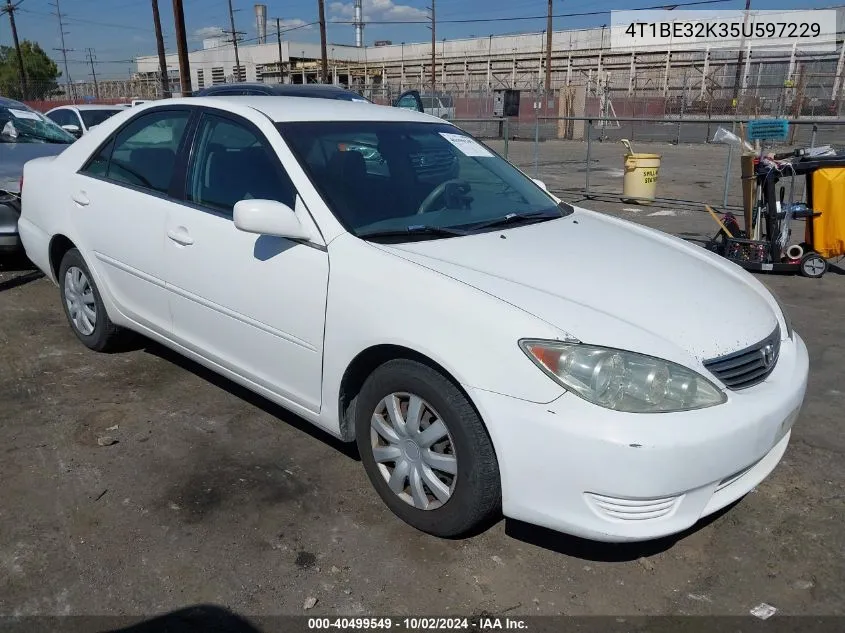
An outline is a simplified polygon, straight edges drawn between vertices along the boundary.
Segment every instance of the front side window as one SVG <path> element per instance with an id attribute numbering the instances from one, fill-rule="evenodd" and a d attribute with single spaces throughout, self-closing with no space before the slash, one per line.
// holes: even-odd
<path id="1" fill-rule="evenodd" d="M 230 214 L 238 201 L 249 199 L 266 199 L 281 202 L 293 208 L 295 203 L 295 191 L 293 183 L 280 166 L 271 147 L 259 132 L 246 125 L 227 118 L 210 115 L 205 115 L 198 128 L 192 160 L 188 170 L 187 199 L 197 204 Z"/>
<path id="2" fill-rule="evenodd" d="M 559 204 L 525 175 L 477 141 L 454 126 L 436 123 L 359 121 L 331 122 L 281 122 L 279 129 L 318 190 L 338 218 L 351 231 L 362 238 L 375 233 L 429 227 L 431 236 L 449 229 L 459 234 L 488 230 L 491 224 L 510 222 L 514 218 L 530 218 L 532 222 L 558 218 L 572 211 L 568 206 Z"/>
<path id="3" fill-rule="evenodd" d="M 419 106 L 418 105 L 417 100 L 414 95 L 410 94 L 406 94 L 401 97 L 398 101 L 396 105 L 397 107 L 417 111 Z"/>
<path id="4" fill-rule="evenodd" d="M 168 191 L 175 167 L 176 157 L 190 115 L 189 111 L 165 111 L 150 112 L 139 116 L 128 124 L 107 144 L 95 155 L 83 171 L 85 173 L 163 193 Z"/>

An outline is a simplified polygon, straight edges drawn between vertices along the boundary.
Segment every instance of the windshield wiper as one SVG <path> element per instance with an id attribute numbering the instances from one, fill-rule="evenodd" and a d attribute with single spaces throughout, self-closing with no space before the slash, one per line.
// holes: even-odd
<path id="1" fill-rule="evenodd" d="M 551 219 L 559 218 L 564 216 L 560 212 L 538 211 L 539 212 L 517 213 L 510 213 L 502 217 L 498 218 L 472 226 L 472 230 L 475 231 L 502 226 L 514 224 L 529 224 Z"/>
<path id="2" fill-rule="evenodd" d="M 467 231 L 453 228 L 424 225 L 412 225 L 399 229 L 389 229 L 368 231 L 357 233 L 358 238 L 366 239 L 384 237 L 448 237 L 463 236 L 467 235 Z"/>

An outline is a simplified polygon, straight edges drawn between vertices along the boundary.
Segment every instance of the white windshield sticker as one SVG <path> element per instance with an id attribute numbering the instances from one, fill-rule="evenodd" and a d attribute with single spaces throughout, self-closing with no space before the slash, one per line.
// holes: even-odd
<path id="1" fill-rule="evenodd" d="M 472 138 L 459 134 L 441 132 L 440 135 L 446 140 L 459 150 L 466 156 L 491 157 L 494 155 L 483 146 Z"/>
<path id="2" fill-rule="evenodd" d="M 39 121 L 42 119 L 40 117 L 37 113 L 23 110 L 10 109 L 8 110 L 15 118 L 22 119 L 27 119 Z"/>

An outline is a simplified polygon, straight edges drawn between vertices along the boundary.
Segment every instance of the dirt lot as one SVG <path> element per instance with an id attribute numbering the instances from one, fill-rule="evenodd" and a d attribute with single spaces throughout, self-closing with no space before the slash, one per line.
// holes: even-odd
<path id="1" fill-rule="evenodd" d="M 200 603 L 218 604 L 242 614 L 302 614 L 306 598 L 318 599 L 310 614 L 480 613 L 610 615 L 685 614 L 743 614 L 764 601 L 784 614 L 845 615 L 845 438 L 841 424 L 845 401 L 844 277 L 830 273 L 820 280 L 778 276 L 762 278 L 782 296 L 811 353 L 811 378 L 806 402 L 785 458 L 773 475 L 738 504 L 678 538 L 632 546 L 598 545 L 507 521 L 474 538 L 446 542 L 417 532 L 395 519 L 375 496 L 354 453 L 288 413 L 151 343 L 115 356 L 94 354 L 79 345 L 64 320 L 56 288 L 18 263 L 4 259 L 0 276 L 0 483 L 0 615 L 107 614 L 149 615 Z M 698 209 L 633 206 L 594 200 L 583 204 L 693 238 L 712 232 L 712 221 Z M 728 330 L 740 317 L 727 306 L 713 306 L 713 316 Z M 553 165 L 540 174 L 551 181 L 561 167 Z M 104 435 L 118 442 L 100 447 Z"/>

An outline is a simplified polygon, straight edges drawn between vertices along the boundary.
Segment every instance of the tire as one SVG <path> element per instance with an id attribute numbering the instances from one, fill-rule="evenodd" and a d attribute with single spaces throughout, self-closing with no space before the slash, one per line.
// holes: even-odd
<path id="1" fill-rule="evenodd" d="M 60 264 L 58 278 L 61 302 L 66 316 L 73 332 L 84 345 L 93 351 L 106 352 L 118 350 L 126 341 L 127 333 L 122 329 L 111 322 L 106 312 L 100 293 L 86 264 L 79 251 L 74 248 L 67 251 Z M 93 309 L 93 324 L 90 315 Z M 80 318 L 80 310 L 85 317 Z M 79 307 L 83 302 L 86 308 Z"/>
<path id="2" fill-rule="evenodd" d="M 365 381 L 356 403 L 356 440 L 363 464 L 372 484 L 386 505 L 402 520 L 421 531 L 437 536 L 450 538 L 467 535 L 483 529 L 500 516 L 501 488 L 498 464 L 492 442 L 479 416 L 472 405 L 453 382 L 431 367 L 412 360 L 396 359 L 381 365 Z M 387 402 L 395 403 L 402 418 L 401 428 L 405 434 L 398 432 L 387 413 Z M 421 415 L 416 417 L 419 421 L 419 433 L 405 428 L 411 402 Z M 388 483 L 398 470 L 404 474 L 396 476 L 397 487 L 401 478 L 402 493 L 394 492 Z M 390 428 L 377 431 L 373 420 L 377 417 Z M 385 439 L 392 429 L 395 443 Z M 407 465 L 407 471 L 402 470 L 402 461 Z M 440 438 L 431 445 L 431 438 Z"/>
<path id="3" fill-rule="evenodd" d="M 827 269 L 827 261 L 816 252 L 810 251 L 803 256 L 800 263 L 800 271 L 803 276 L 810 278 L 819 278 L 823 276 Z"/>

